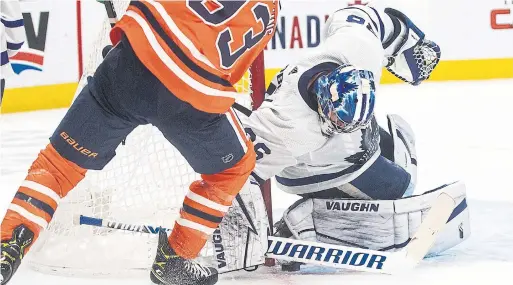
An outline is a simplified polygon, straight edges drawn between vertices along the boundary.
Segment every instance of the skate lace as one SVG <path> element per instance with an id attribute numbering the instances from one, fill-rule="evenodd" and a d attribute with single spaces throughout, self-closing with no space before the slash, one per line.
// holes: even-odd
<path id="1" fill-rule="evenodd" d="M 210 272 L 203 266 L 193 261 L 186 261 L 185 264 L 185 268 L 193 274 L 196 278 L 207 277 L 210 275 Z"/>

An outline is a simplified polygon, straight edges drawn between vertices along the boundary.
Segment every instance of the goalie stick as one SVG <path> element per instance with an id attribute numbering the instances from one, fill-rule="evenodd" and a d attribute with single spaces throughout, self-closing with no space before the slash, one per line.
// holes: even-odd
<path id="1" fill-rule="evenodd" d="M 267 257 L 290 261 L 300 262 L 338 268 L 377 273 L 392 274 L 412 269 L 423 259 L 435 241 L 438 233 L 443 229 L 455 206 L 455 200 L 446 193 L 441 193 L 435 200 L 426 217 L 411 240 L 405 248 L 396 252 L 387 252 L 344 246 L 270 236 L 268 238 L 268 244 Z M 142 233 L 157 234 L 161 228 L 157 226 L 128 224 L 80 215 L 74 218 L 74 223 L 81 225 L 87 225 Z M 168 231 L 171 229 L 163 229 Z"/>
<path id="2" fill-rule="evenodd" d="M 379 273 L 392 274 L 413 269 L 425 256 L 435 241 L 438 234 L 445 226 L 455 206 L 455 200 L 448 194 L 443 192 L 434 201 L 431 208 L 415 234 L 406 247 L 399 251 L 395 252 L 387 252 L 321 243 L 280 238 L 276 237 L 269 237 L 269 244 L 267 256 L 278 259 L 321 265 L 331 267 L 361 271 Z"/>

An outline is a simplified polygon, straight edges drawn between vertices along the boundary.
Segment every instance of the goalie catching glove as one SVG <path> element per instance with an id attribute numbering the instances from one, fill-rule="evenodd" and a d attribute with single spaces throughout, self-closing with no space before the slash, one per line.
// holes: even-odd
<path id="1" fill-rule="evenodd" d="M 418 85 L 429 78 L 432 72 L 439 62 L 441 55 L 440 47 L 435 42 L 425 39 L 425 34 L 405 15 L 399 11 L 388 7 L 385 12 L 390 18 L 394 26 L 394 31 L 388 40 L 383 43 L 386 53 L 391 55 L 388 58 L 387 70 L 403 81 L 414 85 Z"/>

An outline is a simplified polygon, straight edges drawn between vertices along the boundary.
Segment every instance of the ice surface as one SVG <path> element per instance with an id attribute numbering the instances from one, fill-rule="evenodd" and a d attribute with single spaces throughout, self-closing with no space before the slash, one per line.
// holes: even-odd
<path id="1" fill-rule="evenodd" d="M 403 275 L 389 276 L 341 271 L 316 267 L 312 267 L 293 274 L 280 273 L 279 267 L 260 269 L 254 273 L 238 272 L 222 276 L 220 284 L 309 284 L 369 284 L 375 281 L 385 285 L 392 284 L 481 284 L 499 281 L 509 285 L 513 276 L 513 189 L 511 182 L 513 171 L 513 137 L 511 111 L 513 103 L 513 79 L 473 82 L 426 83 L 418 87 L 403 85 L 392 85 L 382 86 L 377 95 L 377 117 L 383 123 L 386 113 L 398 113 L 410 122 L 417 135 L 417 147 L 419 166 L 419 180 L 418 191 L 428 190 L 446 182 L 463 179 L 467 186 L 472 228 L 472 236 L 464 243 L 440 256 L 425 260 L 413 271 Z M 47 139 L 64 114 L 66 110 L 53 110 L 1 116 L 0 189 L 0 205 L 2 217 L 19 184 L 25 176 L 26 171 L 40 149 L 48 143 Z M 62 285 L 66 284 L 89 285 L 114 285 L 151 284 L 146 273 L 127 279 L 98 278 L 90 279 L 52 276 L 31 271 L 27 266 L 22 266 L 10 285 Z M 274 187 L 273 196 L 276 219 L 296 197 L 286 194 Z"/>

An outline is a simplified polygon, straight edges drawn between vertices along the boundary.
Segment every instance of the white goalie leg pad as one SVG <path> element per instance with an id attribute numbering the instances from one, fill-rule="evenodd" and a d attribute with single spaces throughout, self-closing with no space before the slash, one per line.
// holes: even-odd
<path id="1" fill-rule="evenodd" d="M 211 240 L 213 252 L 214 260 L 207 260 L 211 265 L 218 269 L 219 272 L 226 272 L 240 269 L 263 264 L 265 260 L 265 254 L 267 251 L 267 236 L 269 225 L 265 204 L 259 187 L 256 183 L 252 183 L 248 180 L 234 201 L 228 212 L 221 223 L 212 236 Z"/>
<path id="2" fill-rule="evenodd" d="M 421 195 L 401 199 L 394 201 L 396 215 L 394 217 L 396 225 L 396 236 L 401 238 L 397 238 L 395 248 L 398 249 L 405 247 L 409 240 L 415 233 L 425 217 L 428 213 L 431 204 L 438 196 L 441 192 L 445 192 L 455 199 L 456 205 L 444 228 L 438 235 L 437 239 L 427 254 L 427 256 L 436 255 L 441 253 L 459 244 L 465 240 L 470 236 L 470 221 L 466 195 L 466 190 L 464 182 L 454 182 L 456 183 L 442 186 L 434 190 L 429 191 Z M 408 236 L 408 238 L 401 243 L 402 238 Z"/>
<path id="3" fill-rule="evenodd" d="M 313 199 L 301 199 L 293 204 L 285 211 L 283 215 L 283 219 L 289 229 L 293 235 L 295 239 L 303 240 L 316 241 L 316 234 L 313 221 Z"/>
<path id="4" fill-rule="evenodd" d="M 411 176 L 410 184 L 403 197 L 409 196 L 413 194 L 417 180 L 417 158 L 415 144 L 415 135 L 410 125 L 401 117 L 398 115 L 390 114 L 387 115 L 389 132 L 393 139 L 394 149 L 394 162 L 407 171 Z"/>
<path id="5" fill-rule="evenodd" d="M 465 185 L 461 182 L 457 182 L 428 192 L 422 195 L 395 200 L 384 200 L 378 201 L 342 199 L 304 199 L 297 202 L 285 212 L 284 219 L 295 239 L 309 240 L 340 245 L 358 247 L 376 250 L 395 251 L 405 247 L 414 235 L 429 211 L 431 204 L 441 192 L 445 192 L 455 199 L 456 206 L 446 226 L 440 233 L 435 243 L 427 255 L 436 255 L 464 241 L 470 234 L 470 227 L 468 211 L 466 202 Z"/>

